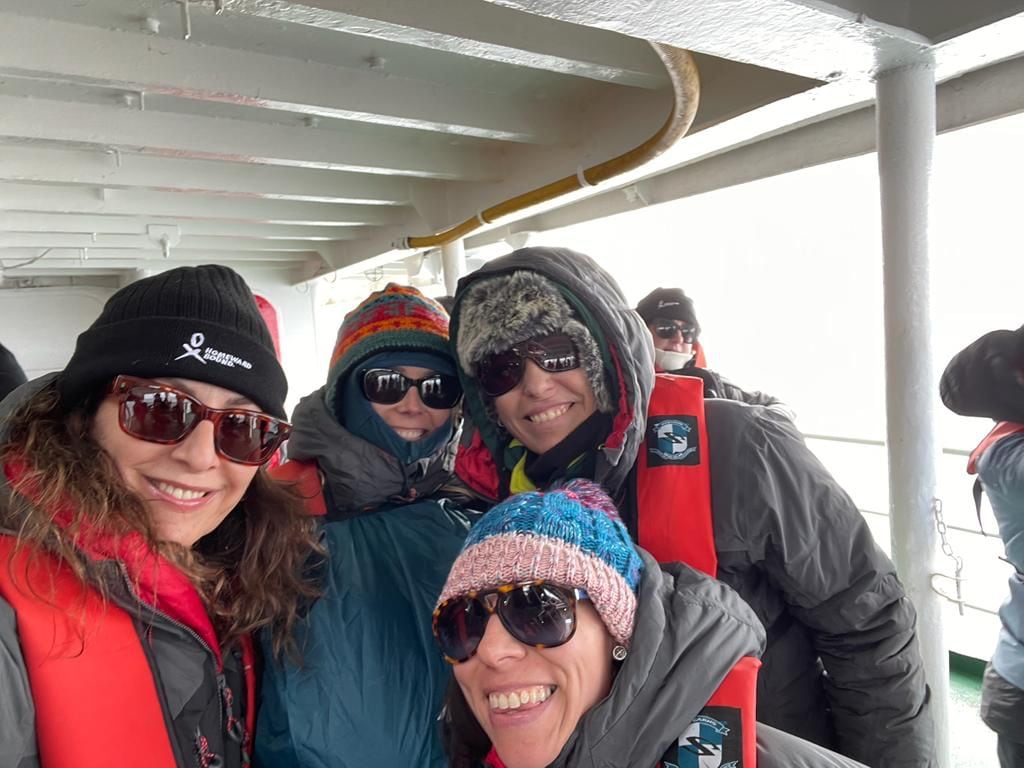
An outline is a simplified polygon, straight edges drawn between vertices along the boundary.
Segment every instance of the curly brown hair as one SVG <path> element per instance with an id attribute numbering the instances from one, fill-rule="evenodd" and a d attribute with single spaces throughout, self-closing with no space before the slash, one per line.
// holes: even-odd
<path id="1" fill-rule="evenodd" d="M 94 578 L 88 560 L 74 543 L 85 529 L 116 535 L 140 533 L 151 548 L 174 564 L 190 579 L 204 598 L 224 647 L 261 628 L 269 628 L 275 653 L 296 652 L 291 633 L 305 605 L 318 594 L 315 586 L 306 577 L 312 561 L 324 554 L 315 537 L 315 521 L 304 512 L 302 500 L 289 488 L 272 480 L 261 467 L 237 506 L 216 529 L 190 548 L 157 539 L 143 500 L 125 486 L 111 460 L 91 435 L 91 426 L 102 392 L 69 410 L 62 407 L 53 381 L 28 398 L 5 421 L 5 437 L 0 449 L 0 460 L 5 466 L 16 460 L 26 467 L 17 487 L 32 489 L 32 501 L 13 490 L 0 499 L 0 528 L 15 532 L 19 547 L 27 547 L 30 553 L 48 552 L 60 558 L 82 580 L 109 598 L 104 582 Z M 67 525 L 55 523 L 51 510 L 68 509 L 72 517 Z"/>

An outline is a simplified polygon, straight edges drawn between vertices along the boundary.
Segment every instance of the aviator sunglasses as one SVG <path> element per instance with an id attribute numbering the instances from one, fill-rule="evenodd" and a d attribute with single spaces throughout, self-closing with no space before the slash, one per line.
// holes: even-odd
<path id="1" fill-rule="evenodd" d="M 483 637 L 490 616 L 496 613 L 503 626 L 517 641 L 536 648 L 551 648 L 566 644 L 573 636 L 576 629 L 576 602 L 589 597 L 584 590 L 564 587 L 538 580 L 524 583 L 504 585 L 495 589 L 475 591 L 444 601 L 434 612 L 432 626 L 436 641 L 447 661 L 452 664 L 465 662 L 474 656 Z"/>
<path id="2" fill-rule="evenodd" d="M 248 465 L 260 465 L 269 460 L 291 431 L 291 424 L 264 413 L 240 408 L 228 409 L 216 409 L 208 407 L 195 397 L 174 387 L 149 380 L 119 375 L 111 385 L 110 392 L 119 399 L 118 415 L 120 427 L 126 434 L 144 441 L 162 444 L 174 444 L 182 442 L 203 420 L 211 421 L 214 428 L 214 446 L 217 454 L 232 462 Z"/>
<path id="3" fill-rule="evenodd" d="M 671 321 L 660 321 L 656 320 L 653 326 L 655 335 L 662 339 L 671 339 L 675 337 L 677 333 L 681 335 L 684 343 L 693 344 L 696 338 L 697 333 L 695 328 L 691 326 L 680 326 Z"/>
<path id="4" fill-rule="evenodd" d="M 410 388 L 417 389 L 421 402 L 427 407 L 434 409 L 449 409 L 454 407 L 462 396 L 462 390 L 457 377 L 438 373 L 419 379 L 412 379 L 395 370 L 381 368 L 365 370 L 362 377 L 362 391 L 367 400 L 380 404 L 390 405 L 401 402 Z"/>
<path id="5" fill-rule="evenodd" d="M 520 342 L 506 350 L 486 356 L 478 366 L 477 378 L 485 394 L 491 397 L 498 397 L 514 389 L 523 378 L 526 359 L 532 360 L 542 369 L 550 373 L 558 373 L 580 368 L 580 357 L 577 347 L 570 337 L 564 334 L 553 334 L 546 336 L 539 336 Z"/>

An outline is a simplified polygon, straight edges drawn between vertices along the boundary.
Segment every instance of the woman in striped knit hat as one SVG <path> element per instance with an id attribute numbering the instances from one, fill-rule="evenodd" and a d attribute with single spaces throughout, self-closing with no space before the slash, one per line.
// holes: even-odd
<path id="1" fill-rule="evenodd" d="M 680 563 L 660 564 L 633 544 L 610 498 L 594 481 L 578 479 L 547 492 L 526 492 L 511 496 L 488 511 L 473 528 L 451 570 L 433 615 L 435 641 L 455 671 L 445 708 L 445 745 L 453 768 L 709 768 L 865 768 L 862 764 L 770 727 L 756 724 L 756 766 L 743 759 L 741 710 L 707 703 L 732 666 L 742 657 L 762 652 L 766 634 L 753 611 L 731 588 Z"/>
<path id="2" fill-rule="evenodd" d="M 460 388 L 448 342 L 448 315 L 439 304 L 409 287 L 392 284 L 372 294 L 346 316 L 339 331 L 326 385 L 303 399 L 295 410 L 287 462 L 277 472 L 306 489 L 310 511 L 320 515 L 328 559 L 322 571 L 322 596 L 297 631 L 302 663 L 269 663 L 265 674 L 256 746 L 257 764 L 276 768 L 319 766 L 362 768 L 373 765 L 439 767 L 446 765 L 438 737 L 438 716 L 450 672 L 433 647 L 430 631 L 431 610 L 469 527 L 466 516 L 444 495 L 453 460 Z"/>

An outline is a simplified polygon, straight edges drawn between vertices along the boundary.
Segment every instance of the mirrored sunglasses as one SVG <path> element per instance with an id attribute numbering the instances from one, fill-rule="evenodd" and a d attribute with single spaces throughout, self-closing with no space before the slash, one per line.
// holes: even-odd
<path id="1" fill-rule="evenodd" d="M 538 648 L 551 648 L 566 644 L 573 636 L 576 629 L 576 602 L 588 598 L 584 590 L 564 587 L 538 580 L 522 583 L 505 585 L 485 591 L 476 591 L 444 601 L 434 612 L 432 626 L 436 642 L 449 663 L 454 664 L 465 662 L 476 654 L 491 615 L 496 614 L 507 632 L 519 642 Z"/>
<path id="2" fill-rule="evenodd" d="M 410 388 L 416 389 L 423 404 L 431 409 L 451 409 L 457 404 L 463 392 L 457 377 L 438 373 L 419 379 L 412 379 L 393 369 L 369 369 L 362 373 L 362 391 L 367 400 L 381 404 L 395 404 L 403 400 Z"/>
<path id="3" fill-rule="evenodd" d="M 176 388 L 150 380 L 121 375 L 112 382 L 110 393 L 117 397 L 119 425 L 126 434 L 144 441 L 163 444 L 181 443 L 204 420 L 212 421 L 214 429 L 214 446 L 217 454 L 232 462 L 249 465 L 261 465 L 269 460 L 291 431 L 290 423 L 261 412 L 239 408 L 229 409 L 216 409 L 208 407 L 192 395 Z"/>
<path id="4" fill-rule="evenodd" d="M 491 397 L 497 397 L 510 391 L 518 385 L 523 377 L 527 359 L 532 360 L 543 370 L 552 373 L 557 373 L 580 368 L 581 362 L 579 351 L 570 337 L 564 334 L 553 334 L 531 338 L 519 343 L 506 350 L 485 357 L 478 366 L 477 378 L 484 393 Z"/>
<path id="5" fill-rule="evenodd" d="M 691 344 L 696 340 L 696 330 L 693 326 L 681 325 L 671 321 L 655 321 L 653 327 L 655 335 L 662 339 L 673 339 L 677 334 L 681 335 L 684 343 Z"/>

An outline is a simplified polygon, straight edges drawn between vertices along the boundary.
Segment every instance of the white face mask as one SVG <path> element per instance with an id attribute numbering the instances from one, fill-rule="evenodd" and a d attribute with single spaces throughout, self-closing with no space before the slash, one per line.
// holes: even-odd
<path id="1" fill-rule="evenodd" d="M 666 350 L 654 349 L 654 360 L 657 367 L 665 371 L 672 371 L 682 368 L 693 356 L 694 352 L 682 353 Z"/>

